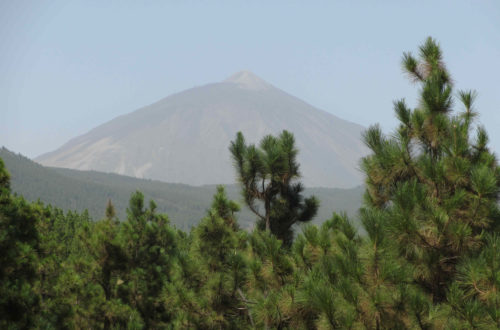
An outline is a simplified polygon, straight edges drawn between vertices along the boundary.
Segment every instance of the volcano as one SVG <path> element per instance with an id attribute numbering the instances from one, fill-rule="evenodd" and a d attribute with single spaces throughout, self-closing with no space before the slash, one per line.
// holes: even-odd
<path id="1" fill-rule="evenodd" d="M 344 120 L 317 108 L 273 86 L 249 71 L 241 71 L 221 82 L 208 84 L 171 95 L 152 104 L 125 115 L 120 116 L 93 129 L 83 135 L 74 138 L 56 150 L 39 156 L 36 161 L 46 166 L 117 173 L 142 178 L 194 185 L 235 183 L 236 179 L 228 147 L 238 131 L 242 131 L 247 141 L 256 144 L 265 134 L 278 134 L 285 129 L 294 134 L 299 151 L 298 160 L 301 165 L 302 180 L 308 187 L 332 187 L 347 188 L 360 185 L 363 179 L 359 167 L 359 159 L 369 152 L 360 138 L 364 128 L 357 124 Z"/>

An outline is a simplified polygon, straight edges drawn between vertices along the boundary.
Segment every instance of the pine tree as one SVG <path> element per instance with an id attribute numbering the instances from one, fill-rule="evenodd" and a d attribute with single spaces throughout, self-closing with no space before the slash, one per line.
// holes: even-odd
<path id="1" fill-rule="evenodd" d="M 319 203 L 314 196 L 304 199 L 302 195 L 303 185 L 296 181 L 300 178 L 299 165 L 296 159 L 298 153 L 293 135 L 287 131 L 283 131 L 277 138 L 269 134 L 260 141 L 259 149 L 253 144 L 247 145 L 241 131 L 237 135 L 235 141 L 231 142 L 230 148 L 239 180 L 242 186 L 242 191 L 245 202 L 253 213 L 257 215 L 260 221 L 258 223 L 259 228 L 269 231 L 282 240 L 286 246 L 290 245 L 293 239 L 292 226 L 297 223 L 310 221 L 316 214 Z M 264 205 L 264 213 L 258 209 L 258 202 Z"/>
<path id="2" fill-rule="evenodd" d="M 90 283 L 83 290 L 88 297 L 92 297 L 90 304 L 87 308 L 91 310 L 91 321 L 88 325 L 92 327 L 102 327 L 108 330 L 114 326 L 125 327 L 132 325 L 143 325 L 143 321 L 138 311 L 126 300 L 119 297 L 118 292 L 122 284 L 124 284 L 124 274 L 128 271 L 129 259 L 126 252 L 123 239 L 119 234 L 121 229 L 120 224 L 113 220 L 109 219 L 104 219 L 98 222 L 83 227 L 80 236 L 81 243 L 86 247 L 88 256 L 84 255 L 75 261 L 78 266 L 87 269 Z M 92 288 L 93 282 L 99 285 L 100 290 L 96 290 Z"/>
<path id="3" fill-rule="evenodd" d="M 241 328 L 250 314 L 242 298 L 243 294 L 242 290 L 246 280 L 247 267 L 245 259 L 239 250 L 240 245 L 244 245 L 244 238 L 238 230 L 235 212 L 239 211 L 239 207 L 235 202 L 228 200 L 223 186 L 218 186 L 211 208 L 207 211 L 207 215 L 194 230 L 194 237 L 192 254 L 201 260 L 202 285 L 197 292 L 200 298 L 201 305 L 204 306 L 206 316 L 202 320 L 198 320 L 198 327 L 204 327 Z"/>
<path id="4" fill-rule="evenodd" d="M 291 324 L 293 300 L 296 282 L 294 264 L 288 249 L 282 249 L 283 242 L 274 235 L 267 231 L 255 230 L 249 238 L 250 248 L 248 252 L 248 256 L 250 273 L 248 281 L 248 298 L 252 311 L 254 323 L 257 328 L 289 328 Z"/>
<path id="5" fill-rule="evenodd" d="M 105 212 L 105 215 L 107 219 L 111 220 L 115 218 L 116 214 L 115 208 L 111 200 L 112 199 L 108 199 Z"/>
<path id="6" fill-rule="evenodd" d="M 91 299 L 82 299 L 83 295 L 90 298 L 93 286 L 90 280 L 92 271 L 88 271 L 90 267 L 86 268 L 90 259 L 86 248 L 82 243 L 80 235 L 83 228 L 92 224 L 91 220 L 86 213 L 80 214 L 70 211 L 65 214 L 62 210 L 49 205 L 44 207 L 44 217 L 38 224 L 40 239 L 39 251 L 40 259 L 37 274 L 40 281 L 37 289 L 41 298 L 41 318 L 36 327 L 43 328 L 72 328 L 89 326 L 88 319 L 95 319 L 94 308 L 90 303 Z"/>
<path id="7" fill-rule="evenodd" d="M 26 202 L 24 198 L 11 195 L 10 188 L 10 177 L 5 167 L 2 159 L 0 159 L 0 290 L 0 328 L 30 328 L 35 326 L 40 312 L 40 296 L 35 289 L 39 281 L 37 270 L 39 263 L 39 257 L 38 253 L 40 242 L 40 236 L 38 230 L 38 223 L 43 217 L 43 210 L 37 205 Z"/>
<path id="8" fill-rule="evenodd" d="M 456 274 L 456 266 L 463 257 L 476 251 L 483 245 L 484 233 L 498 230 L 500 222 L 497 202 L 500 184 L 500 172 L 495 157 L 487 148 L 488 137 L 483 128 L 478 127 L 475 140 L 470 137 L 476 114 L 474 107 L 475 92 L 458 92 L 458 97 L 465 111 L 454 115 L 452 111 L 454 100 L 452 80 L 443 62 L 441 49 L 435 40 L 428 38 L 420 48 L 420 59 L 416 59 L 411 53 L 405 53 L 403 57 L 403 67 L 413 81 L 420 86 L 419 105 L 411 110 L 402 99 L 393 103 L 400 126 L 392 137 L 385 137 L 378 126 L 371 127 L 365 134 L 365 142 L 373 154 L 364 158 L 362 164 L 366 177 L 367 190 L 365 208 L 381 211 L 388 242 L 392 242 L 399 256 L 413 267 L 413 279 L 436 302 L 444 301 L 450 283 Z"/>
<path id="9" fill-rule="evenodd" d="M 118 279 L 120 283 L 117 289 L 117 294 L 120 299 L 139 312 L 146 328 L 162 328 L 173 319 L 172 311 L 166 302 L 169 298 L 167 288 L 172 279 L 172 269 L 178 253 L 176 232 L 169 225 L 169 218 L 165 215 L 156 213 L 156 204 L 151 200 L 148 208 L 144 208 L 144 195 L 138 191 L 131 195 L 127 212 L 127 221 L 122 224 L 119 238 L 122 244 L 127 260 L 125 268 Z"/>

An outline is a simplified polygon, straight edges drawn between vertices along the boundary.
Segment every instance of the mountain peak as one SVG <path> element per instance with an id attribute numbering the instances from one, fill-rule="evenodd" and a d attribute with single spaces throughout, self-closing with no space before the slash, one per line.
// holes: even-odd
<path id="1" fill-rule="evenodd" d="M 243 70 L 232 75 L 223 82 L 237 84 L 239 87 L 252 90 L 259 90 L 270 89 L 271 85 L 253 73 L 249 71 Z"/>
<path id="2" fill-rule="evenodd" d="M 357 169 L 360 158 L 369 153 L 361 140 L 363 127 L 342 120 L 326 112 L 322 111 L 266 82 L 249 71 L 242 71 L 221 82 L 209 84 L 177 93 L 132 113 L 118 117 L 68 142 L 56 151 L 37 157 L 37 161 L 47 166 L 110 172 L 144 178 L 195 185 L 222 184 L 235 183 L 235 174 L 227 147 L 238 131 L 242 132 L 247 140 L 255 143 L 268 134 L 279 134 L 285 129 L 295 134 L 300 152 L 298 159 L 302 169 L 304 184 L 312 186 L 339 187 L 351 187 L 361 184 L 363 180 L 361 172 Z"/>

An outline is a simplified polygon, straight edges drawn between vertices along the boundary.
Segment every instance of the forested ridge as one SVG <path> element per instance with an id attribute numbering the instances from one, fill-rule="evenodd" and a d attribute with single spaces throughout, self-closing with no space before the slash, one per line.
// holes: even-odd
<path id="1" fill-rule="evenodd" d="M 21 155 L 0 147 L 0 155 L 9 171 L 11 178 L 11 191 L 16 194 L 21 195 L 27 200 L 33 202 L 39 200 L 46 204 L 50 204 L 63 210 L 81 213 L 87 210 L 92 219 L 99 219 L 103 217 L 107 200 L 111 199 L 115 207 L 117 218 L 126 219 L 126 210 L 131 194 L 137 190 L 141 191 L 147 200 L 152 199 L 157 203 L 157 212 L 168 214 L 172 225 L 185 231 L 189 231 L 192 225 L 196 225 L 205 214 L 217 185 L 194 186 L 164 182 L 146 179 L 140 179 L 112 173 L 105 173 L 94 171 L 83 171 L 70 169 L 45 167 Z M 361 204 L 364 188 L 360 186 L 351 189 L 333 188 L 306 187 L 304 195 L 315 195 L 322 202 L 313 223 L 320 224 L 331 216 L 332 212 L 345 212 L 349 215 L 355 217 Z M 255 215 L 243 204 L 238 217 L 239 225 L 244 229 L 254 228 L 255 223 Z M 228 198 L 239 201 L 241 197 L 240 189 L 237 184 L 225 185 Z"/>
<path id="2" fill-rule="evenodd" d="M 112 202 L 108 203 L 103 220 L 93 221 L 87 213 L 65 212 L 52 206 L 27 201 L 11 192 L 8 170 L 0 159 L 0 328 L 167 328 L 380 329 L 500 329 L 500 210 L 499 206 L 500 170 L 496 157 L 489 149 L 487 133 L 476 122 L 475 91 L 455 91 L 437 42 L 430 38 L 419 48 L 418 57 L 405 52 L 402 67 L 419 89 L 419 103 L 413 109 L 403 100 L 394 101 L 394 109 L 399 125 L 391 135 L 384 135 L 377 125 L 365 131 L 364 140 L 373 153 L 362 160 L 366 189 L 360 219 L 364 232 L 362 236 L 346 214 L 335 214 L 319 227 L 309 223 L 319 208 L 316 196 L 304 197 L 293 134 L 285 131 L 280 136 L 265 136 L 258 145 L 248 144 L 240 133 L 229 146 L 244 203 L 255 214 L 256 226 L 252 232 L 241 229 L 238 223 L 240 205 L 228 197 L 223 186 L 215 188 L 211 206 L 200 223 L 187 232 L 174 228 L 167 215 L 160 213 L 154 201 L 147 201 L 139 190 L 131 195 L 125 218 L 119 218 Z M 302 231 L 293 232 L 302 223 Z"/>

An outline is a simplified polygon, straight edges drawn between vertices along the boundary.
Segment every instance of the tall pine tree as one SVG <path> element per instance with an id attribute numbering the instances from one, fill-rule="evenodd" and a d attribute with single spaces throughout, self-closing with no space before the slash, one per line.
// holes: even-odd
<path id="1" fill-rule="evenodd" d="M 277 138 L 269 134 L 261 139 L 259 147 L 246 144 L 243 134 L 239 131 L 235 140 L 231 142 L 230 149 L 241 185 L 245 202 L 248 206 L 259 218 L 258 227 L 274 234 L 287 246 L 291 244 L 293 237 L 292 225 L 310 221 L 316 214 L 319 204 L 318 200 L 313 196 L 304 199 L 302 195 L 304 186 L 296 180 L 300 179 L 299 165 L 296 159 L 298 153 L 293 135 L 287 131 L 283 131 Z M 264 206 L 263 212 L 258 209 L 258 201 Z"/>
<path id="2" fill-rule="evenodd" d="M 366 175 L 366 213 L 381 212 L 388 239 L 394 246 L 399 256 L 413 267 L 413 280 L 438 303 L 444 301 L 450 283 L 457 271 L 456 267 L 462 258 L 475 252 L 482 246 L 485 233 L 498 230 L 500 222 L 497 202 L 500 184 L 500 173 L 495 156 L 489 151 L 487 134 L 483 128 L 474 126 L 475 111 L 474 106 L 475 93 L 471 91 L 461 92 L 455 98 L 451 77 L 443 62 L 441 49 L 435 40 L 428 38 L 420 48 L 418 59 L 408 52 L 403 55 L 403 68 L 414 82 L 420 87 L 419 103 L 415 109 L 409 108 L 404 100 L 394 102 L 396 115 L 400 123 L 394 135 L 385 137 L 378 126 L 371 127 L 365 134 L 365 142 L 373 153 L 362 160 L 362 167 Z M 462 112 L 453 113 L 453 104 L 457 99 L 462 105 Z M 476 138 L 470 137 L 476 127 Z"/>

